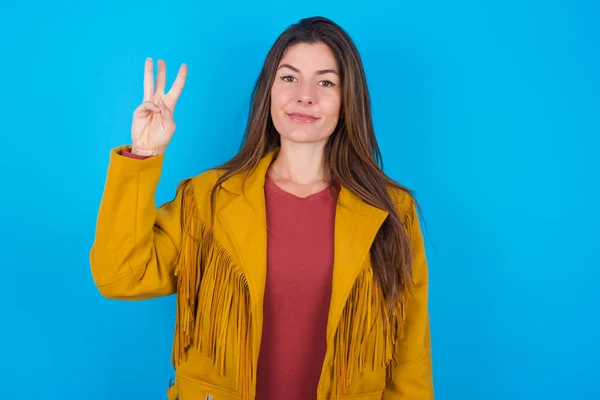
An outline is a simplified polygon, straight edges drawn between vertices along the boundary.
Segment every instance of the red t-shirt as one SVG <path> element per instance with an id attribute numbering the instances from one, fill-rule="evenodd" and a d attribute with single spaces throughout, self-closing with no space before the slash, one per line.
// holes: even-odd
<path id="1" fill-rule="evenodd" d="M 333 265 L 335 214 L 339 185 L 334 186 L 332 191 L 328 188 L 305 198 L 298 197 L 281 189 L 267 176 L 265 180 L 265 195 L 267 218 L 267 272 L 263 306 L 262 338 L 257 371 L 257 400 L 306 400 L 315 398 L 326 349 L 326 331 L 332 281 Z M 123 155 L 139 159 L 148 158 L 135 155 L 125 150 Z"/>
<path id="2" fill-rule="evenodd" d="M 326 349 L 326 330 L 332 283 L 335 215 L 338 187 L 332 191 L 328 188 L 305 198 L 298 197 L 280 188 L 267 176 L 265 186 L 268 237 L 267 246 L 267 273 L 263 307 L 263 331 L 257 371 L 257 400 L 302 400 L 315 399 L 318 384 Z"/>

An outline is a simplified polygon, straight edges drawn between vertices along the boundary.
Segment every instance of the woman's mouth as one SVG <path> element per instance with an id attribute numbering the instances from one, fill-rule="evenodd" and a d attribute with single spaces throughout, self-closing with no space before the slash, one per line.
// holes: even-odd
<path id="1" fill-rule="evenodd" d="M 286 115 L 293 121 L 299 123 L 310 123 L 314 122 L 319 119 L 308 114 L 298 113 L 291 113 L 287 114 L 286 112 Z"/>

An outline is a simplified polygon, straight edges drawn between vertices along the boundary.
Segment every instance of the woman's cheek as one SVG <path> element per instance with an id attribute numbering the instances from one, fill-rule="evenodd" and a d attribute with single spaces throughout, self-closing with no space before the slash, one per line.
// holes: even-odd
<path id="1" fill-rule="evenodd" d="M 333 116 L 339 115 L 340 106 L 340 102 L 334 99 L 330 99 L 325 105 L 325 109 L 328 115 Z"/>

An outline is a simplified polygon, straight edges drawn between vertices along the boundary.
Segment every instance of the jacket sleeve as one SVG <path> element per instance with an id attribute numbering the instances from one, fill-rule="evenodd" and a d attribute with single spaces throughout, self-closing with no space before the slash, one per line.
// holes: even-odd
<path id="1" fill-rule="evenodd" d="M 413 202 L 410 232 L 410 238 L 413 255 L 413 277 L 414 283 L 412 295 L 408 296 L 403 336 L 397 343 L 396 356 L 398 363 L 392 370 L 392 375 L 383 395 L 383 400 L 430 400 L 434 398 L 430 336 L 430 331 L 428 307 L 428 270 L 423 238 L 415 207 Z"/>
<path id="2" fill-rule="evenodd" d="M 157 209 L 154 198 L 161 172 L 164 154 L 142 160 L 123 155 L 123 150 L 128 149 L 123 146 L 111 150 L 107 176 L 98 214 L 94 240 L 90 254 L 90 262 L 93 279 L 101 294 L 108 298 L 119 299 L 145 299 L 173 294 L 176 290 L 175 265 L 179 252 L 182 235 L 181 219 L 183 194 L 178 190 L 174 199 Z"/>

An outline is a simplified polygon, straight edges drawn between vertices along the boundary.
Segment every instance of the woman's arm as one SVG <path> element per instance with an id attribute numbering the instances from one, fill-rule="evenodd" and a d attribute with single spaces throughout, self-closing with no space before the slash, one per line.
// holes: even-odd
<path id="1" fill-rule="evenodd" d="M 410 208 L 413 212 L 410 236 L 413 255 L 413 274 L 414 280 L 413 295 L 408 297 L 404 327 L 403 336 L 397 343 L 396 353 L 398 364 L 392 371 L 392 378 L 384 392 L 383 400 L 432 400 L 434 396 L 432 373 L 432 367 L 428 305 L 428 270 L 423 238 L 415 207 Z"/>
<path id="2" fill-rule="evenodd" d="M 179 253 L 182 234 L 181 220 L 184 191 L 179 188 L 174 199 L 157 209 L 154 198 L 161 171 L 164 154 L 146 158 L 123 155 L 123 151 L 129 151 L 128 147 L 122 146 L 111 151 L 106 183 L 98 214 L 95 239 L 91 249 L 90 258 L 91 269 L 94 281 L 101 293 L 107 297 L 117 299 L 142 299 L 172 294 L 176 291 L 175 264 Z"/>

